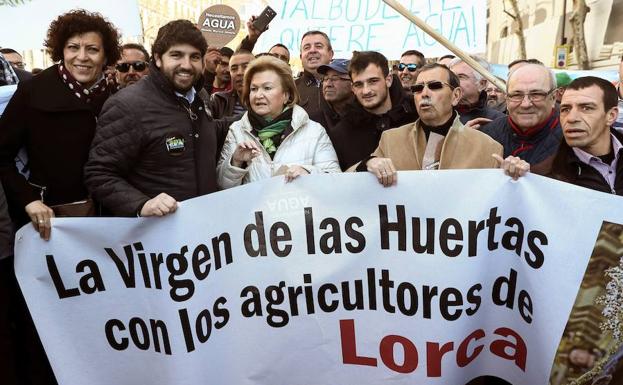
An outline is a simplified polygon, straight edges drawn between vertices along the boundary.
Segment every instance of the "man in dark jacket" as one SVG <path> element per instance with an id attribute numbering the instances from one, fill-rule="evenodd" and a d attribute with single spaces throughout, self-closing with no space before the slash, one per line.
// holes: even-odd
<path id="1" fill-rule="evenodd" d="M 329 132 L 336 126 L 355 99 L 351 85 L 351 80 L 348 73 L 348 67 L 351 60 L 343 59 L 333 59 L 329 65 L 323 65 L 318 68 L 318 73 L 323 76 L 322 87 L 322 96 L 319 110 L 317 115 L 310 115 L 310 119 L 319 123 Z"/>
<path id="2" fill-rule="evenodd" d="M 462 90 L 462 97 L 457 107 L 457 112 L 459 113 L 461 123 L 465 124 L 469 121 L 479 118 L 483 118 L 491 120 L 504 116 L 504 114 L 488 106 L 487 101 L 487 92 L 485 91 L 487 84 L 487 80 L 460 58 L 455 58 L 450 62 L 449 67 L 460 79 L 460 87 Z M 487 68 L 490 66 L 484 61 L 474 57 L 483 67 Z M 480 126 L 486 125 L 487 120 L 481 120 Z"/>
<path id="3" fill-rule="evenodd" d="M 623 195 L 623 132 L 616 130 L 612 127 L 618 115 L 616 89 L 610 82 L 596 77 L 589 76 L 578 78 L 568 85 L 561 102 L 560 117 L 564 138 L 554 162 L 550 176 L 577 185 L 595 190 L 618 195 Z"/>
<path id="4" fill-rule="evenodd" d="M 170 214 L 176 210 L 177 202 L 216 191 L 216 161 L 223 143 L 227 128 L 224 123 L 212 121 L 204 104 L 197 94 L 202 85 L 203 57 L 208 47 L 200 31 L 191 22 L 184 20 L 175 20 L 160 28 L 152 49 L 150 75 L 131 87 L 125 88 L 107 101 L 100 116 L 88 161 L 85 167 L 86 184 L 92 196 L 114 214 L 122 216 L 160 216 Z"/>
<path id="5" fill-rule="evenodd" d="M 220 60 L 216 67 L 215 79 L 212 85 L 212 93 L 220 92 L 224 92 L 228 91 L 232 89 L 231 78 L 229 67 L 229 63 L 230 59 L 234 52 L 231 48 L 227 47 L 223 47 L 219 49 L 220 55 Z"/>
<path id="6" fill-rule="evenodd" d="M 579 186 L 607 193 L 623 196 L 623 133 L 613 128 L 618 114 L 616 88 L 606 80 L 591 76 L 576 78 L 567 87 L 562 97 L 560 108 L 560 117 L 564 139 L 554 160 L 550 177 Z M 607 251 L 594 253 L 591 257 L 574 306 L 570 314 L 566 331 L 561 340 L 554 362 L 552 374 L 558 373 L 558 383 L 568 383 L 577 378 L 580 374 L 593 368 L 600 357 L 596 354 L 604 346 L 613 346 L 612 336 L 608 333 L 594 333 L 600 329 L 594 327 L 605 320 L 602 314 L 602 307 L 594 303 L 594 298 L 604 292 L 608 280 L 602 271 L 619 263 L 620 253 Z M 621 384 L 620 371 L 612 382 L 603 383 Z M 617 233 L 611 233 L 606 236 L 616 239 Z"/>
<path id="7" fill-rule="evenodd" d="M 338 124 L 329 132 L 342 169 L 345 170 L 368 157 L 375 150 L 378 145 L 382 132 L 391 128 L 399 127 L 407 123 L 414 122 L 418 117 L 413 97 L 408 94 L 402 87 L 399 79 L 395 76 L 390 75 L 387 59 L 382 54 L 372 51 L 357 52 L 353 55 L 349 68 L 353 91 L 357 100 L 345 114 Z"/>
<path id="8" fill-rule="evenodd" d="M 544 66 L 537 64 L 526 64 L 512 71 L 508 80 L 507 98 L 508 117 L 503 116 L 484 126 L 481 131 L 489 135 L 504 146 L 504 157 L 511 155 L 518 157 L 531 164 L 531 172 L 543 175 L 548 173 L 562 137 L 562 132 L 557 111 L 554 107 L 555 101 L 553 94 L 556 88 L 555 80 L 551 72 Z"/>
<path id="9" fill-rule="evenodd" d="M 487 94 L 487 103 L 488 107 L 496 110 L 506 115 L 507 111 L 506 103 L 505 92 L 497 87 L 494 83 L 488 82 L 485 91 Z M 506 81 L 504 79 L 497 77 L 497 79 L 505 85 L 506 85 Z"/>
<path id="10" fill-rule="evenodd" d="M 211 95 L 210 100 L 210 108 L 213 118 L 220 119 L 227 117 L 243 115 L 246 109 L 242 102 L 242 95 L 244 74 L 250 62 L 254 60 L 255 56 L 249 51 L 243 50 L 239 50 L 234 53 L 229 60 L 229 66 L 232 89 L 224 92 L 217 92 Z"/>
<path id="11" fill-rule="evenodd" d="M 300 100 L 299 105 L 305 109 L 309 116 L 316 116 L 320 110 L 320 103 L 322 98 L 321 85 L 321 75 L 316 71 L 320 66 L 329 64 L 334 55 L 330 40 L 326 33 L 319 31 L 309 31 L 302 35 L 300 50 L 300 56 L 304 72 L 295 82 L 300 96 Z"/>

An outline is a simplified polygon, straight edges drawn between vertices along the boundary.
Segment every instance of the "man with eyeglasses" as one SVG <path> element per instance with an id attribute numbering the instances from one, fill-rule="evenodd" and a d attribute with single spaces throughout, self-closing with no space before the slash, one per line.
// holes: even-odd
<path id="1" fill-rule="evenodd" d="M 457 75 L 460 80 L 460 85 L 462 92 L 462 96 L 456 109 L 459 114 L 461 122 L 466 125 L 469 122 L 483 126 L 492 120 L 505 115 L 492 108 L 488 107 L 487 102 L 487 93 L 485 89 L 487 85 L 487 80 L 460 58 L 455 58 L 449 63 L 448 67 Z M 471 57 L 488 70 L 490 65 L 485 61 L 476 57 Z"/>
<path id="2" fill-rule="evenodd" d="M 320 110 L 318 114 L 310 115 L 310 119 L 319 123 L 328 131 L 331 131 L 339 122 L 342 116 L 346 113 L 348 106 L 352 104 L 355 98 L 351 86 L 351 80 L 348 74 L 348 68 L 350 61 L 346 59 L 333 59 L 329 65 L 323 65 L 318 68 L 318 73 L 323 76 L 322 81 L 322 99 L 320 103 Z"/>
<path id="3" fill-rule="evenodd" d="M 121 58 L 116 65 L 116 80 L 119 89 L 124 88 L 139 81 L 142 77 L 146 76 L 149 72 L 148 64 L 149 60 L 149 55 L 144 47 L 139 44 L 130 43 L 122 46 L 121 49 Z"/>
<path id="4" fill-rule="evenodd" d="M 290 60 L 290 52 L 286 46 L 280 43 L 277 43 L 270 48 L 268 52 L 271 56 L 275 57 L 282 60 L 286 63 L 289 64 Z"/>
<path id="5" fill-rule="evenodd" d="M 17 76 L 19 81 L 31 79 L 33 75 L 29 72 L 25 70 L 25 64 L 21 55 L 15 50 L 11 48 L 0 48 L 0 52 L 8 62 L 14 70 Z"/>
<path id="6" fill-rule="evenodd" d="M 499 89 L 494 83 L 488 82 L 485 91 L 487 94 L 487 105 L 492 108 L 504 114 L 508 113 L 507 112 L 506 103 L 505 92 Z M 497 77 L 498 80 L 504 84 L 507 82 L 504 79 Z"/>
<path id="7" fill-rule="evenodd" d="M 425 57 L 422 53 L 416 50 L 408 50 L 402 54 L 397 68 L 399 72 L 399 78 L 403 88 L 410 93 L 411 86 L 415 84 L 419 70 L 426 62 Z"/>
<path id="8" fill-rule="evenodd" d="M 562 138 L 562 132 L 553 94 L 556 88 L 556 83 L 553 74 L 544 66 L 537 64 L 526 63 L 511 72 L 508 79 L 506 101 L 509 116 L 499 118 L 480 129 L 504 146 L 504 156 L 516 156 L 530 163 L 532 172 L 539 174 L 547 174 Z"/>
<path id="9" fill-rule="evenodd" d="M 368 156 L 377 146 L 383 131 L 417 120 L 417 114 L 413 99 L 402 87 L 399 80 L 389 73 L 388 61 L 381 53 L 373 51 L 354 52 L 349 67 L 349 74 L 352 81 L 352 89 L 357 101 L 351 105 L 335 127 L 329 132 L 342 169 L 345 170 Z"/>
<path id="10" fill-rule="evenodd" d="M 0 51 L 6 59 L 14 69 L 25 70 L 25 64 L 21 55 L 16 50 L 9 48 L 2 48 Z"/>
<path id="11" fill-rule="evenodd" d="M 463 126 L 454 108 L 458 103 L 462 95 L 459 78 L 444 65 L 434 63 L 423 66 L 416 82 L 412 87 L 419 118 L 414 122 L 383 132 L 378 146 L 374 152 L 355 167 L 355 171 L 367 171 L 373 173 L 384 187 L 388 187 L 397 183 L 397 171 L 402 170 L 471 169 L 480 168 L 497 168 L 500 164 L 505 172 L 515 178 L 524 174 L 529 170 L 529 165 L 525 162 L 513 157 L 502 160 L 502 146 L 486 135 L 476 130 Z"/>

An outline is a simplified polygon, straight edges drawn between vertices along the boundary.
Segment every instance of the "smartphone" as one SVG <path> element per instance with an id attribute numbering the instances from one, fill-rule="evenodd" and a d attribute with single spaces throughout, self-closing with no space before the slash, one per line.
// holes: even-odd
<path id="1" fill-rule="evenodd" d="M 258 30 L 262 32 L 266 30 L 268 25 L 276 15 L 276 11 L 275 11 L 269 6 L 267 6 L 257 18 L 253 22 L 253 27 Z"/>

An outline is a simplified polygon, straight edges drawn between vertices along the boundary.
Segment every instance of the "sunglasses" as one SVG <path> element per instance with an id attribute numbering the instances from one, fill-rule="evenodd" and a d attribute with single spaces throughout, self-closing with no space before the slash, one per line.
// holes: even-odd
<path id="1" fill-rule="evenodd" d="M 409 72 L 414 72 L 417 70 L 418 66 L 418 65 L 413 63 L 409 64 L 400 63 L 398 66 L 398 70 L 400 71 L 404 71 L 405 68 L 407 68 Z"/>
<path id="2" fill-rule="evenodd" d="M 116 70 L 120 72 L 125 73 L 129 71 L 131 66 L 136 72 L 140 72 L 144 71 L 147 67 L 147 63 L 143 61 L 138 61 L 136 62 L 132 62 L 118 63 L 116 66 Z"/>
<path id="3" fill-rule="evenodd" d="M 430 91 L 438 90 L 442 89 L 444 86 L 448 86 L 449 88 L 453 89 L 449 84 L 441 81 L 428 81 L 430 82 L 423 83 L 419 83 L 412 86 L 411 87 L 411 91 L 414 93 L 421 93 L 424 89 L 426 86 Z"/>

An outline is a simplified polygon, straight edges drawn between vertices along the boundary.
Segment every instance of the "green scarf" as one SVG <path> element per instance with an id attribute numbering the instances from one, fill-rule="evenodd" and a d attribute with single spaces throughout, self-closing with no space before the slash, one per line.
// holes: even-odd
<path id="1" fill-rule="evenodd" d="M 281 142 L 281 137 L 284 132 L 291 124 L 292 110 L 288 108 L 281 114 L 272 120 L 265 119 L 251 111 L 249 111 L 249 119 L 255 132 L 264 148 L 272 158 L 276 152 Z"/>

